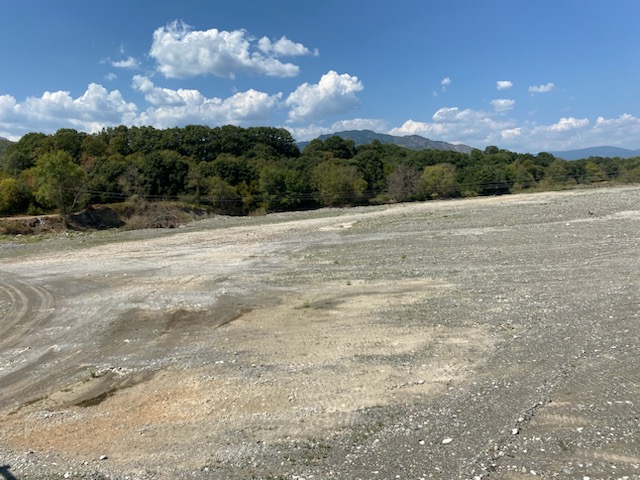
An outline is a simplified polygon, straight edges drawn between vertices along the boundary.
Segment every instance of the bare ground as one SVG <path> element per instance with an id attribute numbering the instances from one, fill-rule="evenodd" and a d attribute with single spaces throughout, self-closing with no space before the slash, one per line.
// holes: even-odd
<path id="1" fill-rule="evenodd" d="M 640 478 L 640 386 L 639 333 L 640 289 L 640 188 L 616 188 L 281 214 L 252 218 L 213 218 L 178 229 L 65 235 L 41 240 L 3 240 L 0 251 L 0 475 L 22 479 L 55 478 L 167 479 L 171 478 L 402 479 L 439 478 Z"/>

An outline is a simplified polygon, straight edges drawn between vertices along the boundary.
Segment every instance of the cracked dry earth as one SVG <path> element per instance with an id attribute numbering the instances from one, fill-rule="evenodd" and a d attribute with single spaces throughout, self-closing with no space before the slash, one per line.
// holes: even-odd
<path id="1" fill-rule="evenodd" d="M 249 218 L 218 217 L 173 230 L 79 234 L 34 241 L 5 239 L 0 242 L 0 473 L 4 478 L 217 479 L 532 479 L 640 479 L 640 188 L 630 187 L 291 213 Z"/>

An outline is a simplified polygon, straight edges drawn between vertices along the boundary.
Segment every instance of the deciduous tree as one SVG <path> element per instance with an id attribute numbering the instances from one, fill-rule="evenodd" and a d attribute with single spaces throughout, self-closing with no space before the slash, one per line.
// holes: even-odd
<path id="1" fill-rule="evenodd" d="M 449 198 L 456 195 L 459 187 L 456 178 L 456 170 L 454 166 L 450 164 L 439 164 L 425 167 L 421 179 L 425 195 L 429 198 Z"/>
<path id="2" fill-rule="evenodd" d="M 67 216 L 79 201 L 85 189 L 86 174 L 82 168 L 73 162 L 71 155 L 64 151 L 54 151 L 43 155 L 36 160 L 36 164 L 32 171 L 37 187 L 35 193 L 36 199 L 44 205 L 58 208 L 62 216 Z"/>

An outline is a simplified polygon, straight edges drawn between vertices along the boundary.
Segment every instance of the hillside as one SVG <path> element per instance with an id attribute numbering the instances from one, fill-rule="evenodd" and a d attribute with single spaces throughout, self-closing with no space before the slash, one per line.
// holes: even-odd
<path id="1" fill-rule="evenodd" d="M 0 156 L 3 154 L 7 147 L 13 143 L 9 140 L 5 138 L 1 137 L 0 138 Z"/>
<path id="2" fill-rule="evenodd" d="M 555 156 L 567 160 L 574 160 L 585 159 L 590 157 L 629 158 L 640 156 L 640 150 L 633 150 L 609 146 L 598 146 L 589 148 L 573 150 L 550 152 Z"/>
<path id="3" fill-rule="evenodd" d="M 376 140 L 384 144 L 393 144 L 416 151 L 430 149 L 467 153 L 471 152 L 472 148 L 463 144 L 456 145 L 440 141 L 434 141 L 417 135 L 403 136 L 395 136 L 387 134 L 378 133 L 370 130 L 352 130 L 323 135 L 319 136 L 318 139 L 323 141 L 333 136 L 338 136 L 344 139 L 353 140 L 356 145 L 368 144 Z M 311 142 L 297 142 L 298 147 L 302 150 Z"/>

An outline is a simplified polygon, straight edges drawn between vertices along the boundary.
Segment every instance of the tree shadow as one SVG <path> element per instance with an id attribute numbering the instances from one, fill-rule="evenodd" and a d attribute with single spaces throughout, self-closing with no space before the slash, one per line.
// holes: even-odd
<path id="1" fill-rule="evenodd" d="M 5 480 L 17 480 L 19 479 L 15 476 L 9 471 L 11 467 L 10 465 L 2 465 L 4 466 L 0 466 L 0 476 Z"/>

